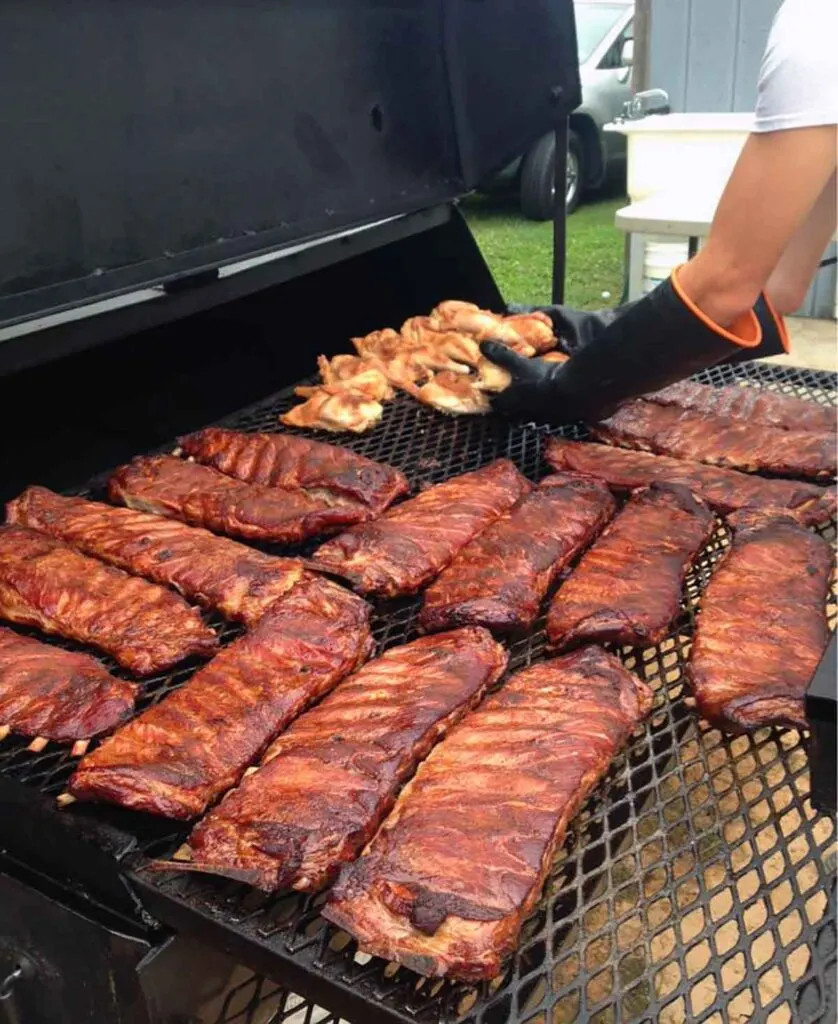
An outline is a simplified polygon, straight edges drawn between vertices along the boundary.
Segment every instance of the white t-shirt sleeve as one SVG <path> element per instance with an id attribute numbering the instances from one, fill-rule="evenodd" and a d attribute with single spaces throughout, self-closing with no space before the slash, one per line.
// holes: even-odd
<path id="1" fill-rule="evenodd" d="M 768 132 L 838 123 L 838 0 L 785 0 L 774 20 L 761 68 L 753 131 Z"/>

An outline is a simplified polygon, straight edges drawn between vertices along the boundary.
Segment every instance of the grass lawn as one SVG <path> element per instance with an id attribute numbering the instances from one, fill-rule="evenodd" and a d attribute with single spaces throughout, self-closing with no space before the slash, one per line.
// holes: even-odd
<path id="1" fill-rule="evenodd" d="M 520 214 L 515 197 L 490 197 L 474 196 L 463 202 L 462 209 L 507 302 L 546 303 L 550 301 L 551 279 L 552 224 L 528 221 Z M 615 198 L 611 195 L 583 204 L 568 220 L 568 244 L 565 300 L 569 305 L 579 308 L 599 308 L 619 302 L 623 286 L 624 235 L 614 227 L 614 212 L 626 203 L 625 197 Z M 610 298 L 602 298 L 605 291 L 610 292 Z"/>

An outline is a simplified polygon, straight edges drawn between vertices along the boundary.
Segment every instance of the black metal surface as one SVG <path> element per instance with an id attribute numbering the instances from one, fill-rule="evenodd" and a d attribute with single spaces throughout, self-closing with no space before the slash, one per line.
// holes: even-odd
<path id="1" fill-rule="evenodd" d="M 358 253 L 354 242 L 336 243 L 346 259 L 303 274 L 261 292 L 51 363 L 4 377 L 4 351 L 12 342 L 0 343 L 0 437 L 15 438 L 14 444 L 0 444 L 0 501 L 7 501 L 33 480 L 60 491 L 135 455 L 247 406 L 311 372 L 317 353 L 330 356 L 347 349 L 348 339 L 384 326 L 397 328 L 408 318 L 454 296 L 503 312 L 504 302 L 459 208 L 448 206 L 417 215 L 425 229 L 399 221 L 404 234 L 391 241 L 389 232 L 376 233 L 378 245 Z M 134 311 L 139 323 L 148 312 L 148 305 Z M 87 328 L 94 332 L 98 317 Z M 37 400 L 38 416 L 31 413 Z"/>
<path id="2" fill-rule="evenodd" d="M 808 690 L 806 700 L 806 713 L 811 726 L 808 749 L 812 782 L 812 803 L 820 810 L 834 815 L 838 809 L 838 795 L 836 791 L 836 774 L 838 770 L 838 760 L 836 756 L 836 733 L 838 723 L 838 635 L 834 634 Z"/>
<path id="3" fill-rule="evenodd" d="M 327 1011 L 356 1024 L 396 1021 L 537 1024 L 746 1019 L 834 1021 L 833 977 L 836 952 L 834 821 L 813 809 L 803 737 L 795 731 L 763 729 L 751 736 L 729 738 L 698 720 L 685 699 L 684 668 L 700 593 L 727 538 L 721 527 L 688 580 L 683 608 L 667 640 L 656 648 L 621 651 L 622 658 L 656 690 L 653 713 L 575 820 L 536 911 L 524 929 L 519 951 L 496 982 L 475 987 L 431 981 L 358 954 L 351 940 L 322 921 L 317 909 L 323 899 L 284 893 L 268 898 L 240 884 L 194 875 L 161 875 L 144 870 L 146 858 L 171 855 L 185 834 L 178 826 L 107 808 L 74 808 L 68 815 L 93 831 L 98 820 L 131 836 L 130 876 L 145 906 L 157 919 L 185 934 L 194 934 L 294 992 L 268 1021 L 327 1020 Z M 369 434 L 341 441 L 356 450 L 403 468 L 417 487 L 509 455 L 532 480 L 548 471 L 540 458 L 547 432 L 533 427 L 512 428 L 488 418 L 444 418 L 402 397 L 386 410 L 383 423 Z M 756 364 L 709 370 L 706 381 L 765 386 L 827 404 L 835 402 L 835 375 Z M 35 756 L 19 740 L 0 745 L 0 774 L 51 797 L 61 791 L 73 767 L 65 748 L 52 747 Z M 416 599 L 379 606 L 374 631 L 380 648 L 412 638 Z M 275 428 L 277 412 L 294 400 L 286 393 L 230 418 L 229 424 L 248 430 Z M 514 670 L 544 655 L 543 633 L 538 629 L 510 648 Z M 185 670 L 149 681 L 146 702 L 158 700 L 190 674 Z M 13 837 L 0 822 L 4 843 Z M 834 525 L 821 532 L 834 539 Z"/>
<path id="4" fill-rule="evenodd" d="M 402 216 L 353 233 L 322 241 L 309 247 L 220 278 L 217 269 L 174 279 L 151 289 L 142 301 L 128 301 L 129 296 L 105 309 L 79 318 L 43 323 L 36 332 L 22 332 L 0 341 L 0 375 L 14 373 L 118 339 L 122 340 L 138 331 L 147 333 L 152 329 L 201 314 L 224 317 L 229 316 L 231 308 L 257 293 L 263 294 L 305 276 L 310 279 L 339 262 L 343 266 L 375 249 L 392 248 L 393 244 L 447 225 L 451 218 L 451 205 L 445 204 Z M 289 328 L 296 329 L 293 317 L 285 316 Z"/>
<path id="5" fill-rule="evenodd" d="M 10 100 L 4 105 L 4 158 L 0 167 L 0 325 L 210 268 L 293 242 L 422 208 L 462 195 L 548 130 L 556 118 L 552 90 L 559 85 L 568 113 L 580 100 L 572 0 L 438 0 L 223 3 L 79 0 L 69 21 L 63 3 L 12 1 L 0 5 L 0 92 Z"/>
<path id="6" fill-rule="evenodd" d="M 151 1024 L 136 972 L 137 966 L 150 949 L 147 943 L 105 928 L 69 910 L 40 892 L 6 875 L 0 874 L 0 1022 L 4 1024 L 45 1024 L 49 1022 L 118 1021 L 122 1024 Z M 108 970 L 91 970 L 91 965 L 107 963 Z"/>

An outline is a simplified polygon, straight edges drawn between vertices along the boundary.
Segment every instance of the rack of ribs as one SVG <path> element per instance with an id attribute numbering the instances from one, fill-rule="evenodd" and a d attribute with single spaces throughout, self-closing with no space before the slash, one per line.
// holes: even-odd
<path id="1" fill-rule="evenodd" d="M 651 707 L 651 692 L 614 657 L 597 648 L 588 648 L 526 668 L 463 720 L 432 752 L 403 790 L 393 810 L 361 857 L 343 870 L 323 914 L 355 937 L 363 951 L 403 964 L 423 975 L 452 977 L 473 981 L 498 975 L 504 959 L 515 950 L 522 924 L 534 907 L 569 822 Z"/>
<path id="2" fill-rule="evenodd" d="M 60 742 L 84 740 L 110 731 L 131 715 L 134 709 L 137 684 L 115 678 L 94 658 L 85 654 L 67 651 L 0 626 L 0 735 L 8 732 Z"/>
<path id="3" fill-rule="evenodd" d="M 408 492 L 409 484 L 404 474 L 398 470 L 355 453 L 345 448 L 290 434 L 266 433 L 243 433 L 216 427 L 210 427 L 180 439 L 183 452 L 197 460 L 241 481 L 275 487 L 327 492 L 364 506 L 368 511 L 368 518 L 376 518 L 394 501 Z"/>
<path id="4" fill-rule="evenodd" d="M 372 642 L 368 624 L 369 608 L 360 598 L 326 580 L 310 576 L 271 606 L 252 631 L 223 649 L 213 661 L 196 673 L 188 682 L 124 726 L 82 759 L 70 782 L 69 793 L 77 799 L 106 801 L 170 818 L 189 819 L 201 815 L 212 802 L 238 782 L 248 765 L 257 760 L 271 741 L 290 721 L 357 667 L 370 654 Z"/>
<path id="5" fill-rule="evenodd" d="M 169 456 L 140 456 L 114 473 L 109 482 L 109 498 L 134 509 L 173 518 L 220 533 L 255 541 L 281 543 L 297 543 L 322 533 L 334 531 L 370 518 L 366 505 L 333 494 L 244 483 L 207 466 Z"/>
<path id="6" fill-rule="evenodd" d="M 290 886 L 303 891 L 319 890 L 334 878 L 341 864 L 354 860 L 375 832 L 395 800 L 399 788 L 438 741 L 471 709 L 503 672 L 508 658 L 503 648 L 482 628 L 465 628 L 392 648 L 343 682 L 316 707 L 300 717 L 270 746 L 261 768 L 250 775 L 196 826 L 189 840 L 192 864 L 171 863 L 170 867 L 213 872 L 242 880 L 268 892 Z"/>
<path id="7" fill-rule="evenodd" d="M 171 591 L 99 562 L 52 538 L 20 525 L 0 525 L 0 618 L 96 647 L 111 655 L 124 669 L 141 676 L 163 671 L 192 655 L 210 656 L 217 649 L 218 639 L 196 610 Z"/>
<path id="8" fill-rule="evenodd" d="M 825 611 L 833 563 L 832 546 L 781 510 L 743 510 L 728 519 L 734 538 L 703 594 L 688 672 L 701 716 L 724 730 L 741 731 L 778 723 L 806 729 L 805 693 L 830 638 Z"/>
<path id="9" fill-rule="evenodd" d="M 584 550 L 610 519 L 616 508 L 615 500 L 605 485 L 593 480 L 558 474 L 545 478 L 536 489 L 464 548 L 426 591 L 419 622 L 422 630 L 431 631 L 472 624 L 500 631 L 524 631 L 534 624 L 543 598 L 560 573 L 580 551 Z"/>
<path id="10" fill-rule="evenodd" d="M 80 498 L 62 496 L 42 487 L 32 486 L 7 505 L 7 520 L 36 530 L 67 543 L 79 551 L 158 584 L 173 587 L 187 599 L 219 611 L 229 619 L 253 626 L 269 605 L 298 582 L 305 571 L 301 560 L 274 557 L 236 542 L 168 518 Z"/>
<path id="11" fill-rule="evenodd" d="M 746 420 L 752 425 L 769 425 L 791 430 L 826 431 L 835 432 L 838 421 L 837 409 L 819 405 L 815 403 L 756 387 L 730 385 L 717 387 L 686 380 L 669 385 L 661 390 L 643 396 L 644 400 L 663 405 L 671 405 L 683 409 L 691 409 L 708 416 Z"/>
<path id="12" fill-rule="evenodd" d="M 431 487 L 388 511 L 380 519 L 355 526 L 322 546 L 313 554 L 313 566 L 345 578 L 362 593 L 391 597 L 413 594 L 437 575 L 469 541 L 516 504 L 533 487 L 510 461 L 502 458 L 481 469 L 463 474 Z"/>
<path id="13" fill-rule="evenodd" d="M 754 425 L 744 420 L 708 416 L 693 410 L 641 400 L 624 403 L 610 418 L 591 427 L 594 437 L 611 444 L 747 471 L 813 478 L 833 477 L 836 472 L 836 438 L 834 431 L 822 430 L 784 429 L 776 426 Z"/>
<path id="14" fill-rule="evenodd" d="M 551 438 L 546 445 L 546 461 L 557 471 L 582 474 L 603 481 L 615 490 L 626 491 L 658 482 L 668 482 L 685 486 L 722 516 L 745 507 L 767 507 L 788 508 L 806 525 L 818 525 L 836 517 L 836 487 L 825 488 L 812 483 L 763 478 L 733 470 L 641 451 L 636 451 L 599 444 Z"/>
<path id="15" fill-rule="evenodd" d="M 713 533 L 715 521 L 709 509 L 687 489 L 677 485 L 656 483 L 634 494 L 555 595 L 548 613 L 546 630 L 549 643 L 558 649 L 593 642 L 635 646 L 656 644 L 662 640 L 679 609 L 685 575 L 696 555 Z"/>

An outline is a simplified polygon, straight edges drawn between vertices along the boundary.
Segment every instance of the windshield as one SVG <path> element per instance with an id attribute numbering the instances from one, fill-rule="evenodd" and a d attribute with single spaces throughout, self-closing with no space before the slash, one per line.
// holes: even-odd
<path id="1" fill-rule="evenodd" d="M 622 4 L 594 3 L 578 3 L 574 5 L 576 22 L 578 56 L 580 65 L 585 63 L 607 34 L 615 25 L 627 7 Z"/>

